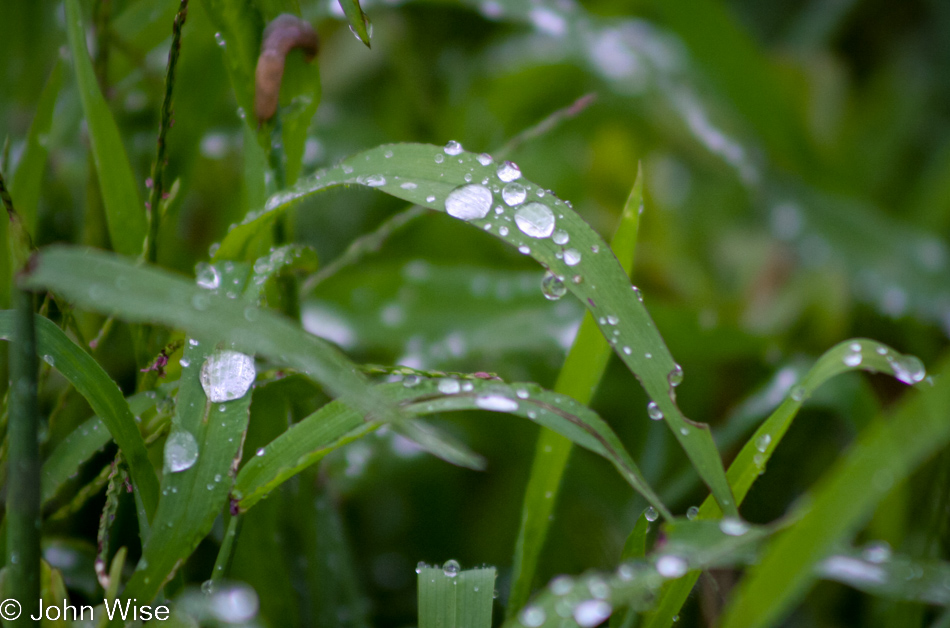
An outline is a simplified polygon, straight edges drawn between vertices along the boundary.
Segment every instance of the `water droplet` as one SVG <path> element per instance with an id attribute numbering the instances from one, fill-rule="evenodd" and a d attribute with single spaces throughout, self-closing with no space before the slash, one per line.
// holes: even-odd
<path id="1" fill-rule="evenodd" d="M 755 444 L 757 451 L 764 453 L 768 448 L 771 443 L 772 437 L 768 433 L 763 434 L 756 439 Z"/>
<path id="2" fill-rule="evenodd" d="M 489 166 L 493 162 L 493 158 L 488 153 L 482 153 L 477 156 L 477 160 L 481 165 L 485 166 Z"/>
<path id="3" fill-rule="evenodd" d="M 519 620 L 521 624 L 527 628 L 537 628 L 543 625 L 546 618 L 546 614 L 542 608 L 535 606 L 526 606 L 519 614 Z"/>
<path id="4" fill-rule="evenodd" d="M 443 163 L 444 159 L 444 155 L 440 154 L 436 154 L 434 159 L 435 163 L 439 164 Z"/>
<path id="5" fill-rule="evenodd" d="M 926 376 L 926 370 L 921 360 L 917 357 L 908 355 L 897 359 L 889 359 L 890 364 L 894 375 L 898 380 L 906 384 L 911 385 L 922 381 Z"/>
<path id="6" fill-rule="evenodd" d="M 433 203 L 436 201 L 436 197 L 433 195 L 428 195 L 425 200 L 426 200 L 427 203 Z"/>
<path id="7" fill-rule="evenodd" d="M 513 182 L 506 185 L 502 190 L 502 197 L 505 203 L 509 206 L 515 206 L 523 203 L 526 197 L 526 189 L 519 183 Z"/>
<path id="8" fill-rule="evenodd" d="M 214 591 L 214 581 L 209 579 L 205 581 L 201 584 L 201 591 L 207 595 L 211 595 Z"/>
<path id="9" fill-rule="evenodd" d="M 567 288 L 562 278 L 548 271 L 541 280 L 541 290 L 546 299 L 553 300 L 557 300 L 564 296 L 567 292 Z"/>
<path id="10" fill-rule="evenodd" d="M 612 610 L 611 605 L 603 600 L 586 600 L 577 604 L 573 611 L 573 618 L 581 628 L 591 628 L 600 624 L 610 617 Z"/>
<path id="11" fill-rule="evenodd" d="M 180 472 L 188 469 L 192 467 L 198 459 L 199 453 L 198 445 L 193 435 L 186 430 L 175 430 L 168 437 L 165 444 L 164 453 L 165 465 L 170 472 Z"/>
<path id="12" fill-rule="evenodd" d="M 573 579 L 569 576 L 565 575 L 561 575 L 552 580 L 549 586 L 552 593 L 559 596 L 565 595 L 571 591 L 573 587 Z"/>
<path id="13" fill-rule="evenodd" d="M 240 352 L 224 350 L 216 352 L 208 357 L 202 366 L 200 380 L 205 393 L 210 401 L 214 403 L 220 403 L 240 398 L 244 396 L 253 383 L 256 376 L 256 371 L 253 358 Z"/>
<path id="14" fill-rule="evenodd" d="M 692 506 L 687 509 L 686 515 L 688 520 L 695 520 L 699 513 L 699 508 L 696 506 Z"/>
<path id="15" fill-rule="evenodd" d="M 227 44 L 223 36 L 220 32 L 216 32 L 214 35 L 217 45 L 223 47 Z"/>
<path id="16" fill-rule="evenodd" d="M 406 181 L 408 182 L 403 182 L 400 186 L 400 188 L 407 190 L 413 190 L 417 188 L 417 184 L 413 182 L 410 182 Z"/>
<path id="17" fill-rule="evenodd" d="M 419 574 L 421 573 L 423 569 L 427 568 L 427 564 L 423 561 L 419 561 L 416 566 L 415 571 L 418 575 Z"/>
<path id="18" fill-rule="evenodd" d="M 791 399 L 797 402 L 801 402 L 806 398 L 807 392 L 805 388 L 800 385 L 795 385 L 790 390 L 790 395 Z"/>
<path id="19" fill-rule="evenodd" d="M 508 235 L 509 231 L 508 227 L 503 225 L 499 227 L 498 231 L 500 235 L 504 237 Z"/>
<path id="20" fill-rule="evenodd" d="M 865 547 L 862 553 L 865 560 L 877 564 L 882 563 L 890 559 L 892 553 L 890 545 L 885 541 L 877 541 L 869 544 Z"/>
<path id="21" fill-rule="evenodd" d="M 461 386 L 457 380 L 450 378 L 442 378 L 437 385 L 439 391 L 443 394 L 456 394 L 461 390 Z"/>
<path id="22" fill-rule="evenodd" d="M 363 184 L 369 187 L 378 187 L 386 184 L 386 178 L 382 175 L 369 175 L 362 180 Z"/>
<path id="23" fill-rule="evenodd" d="M 659 515 L 655 508 L 652 506 L 648 506 L 645 510 L 643 514 L 647 521 L 652 522 L 656 521 Z"/>
<path id="24" fill-rule="evenodd" d="M 478 396 L 475 400 L 475 405 L 482 409 L 497 412 L 513 412 L 518 410 L 518 403 L 511 399 L 498 395 L 486 395 L 484 396 Z"/>
<path id="25" fill-rule="evenodd" d="M 629 355 L 633 352 L 632 351 L 631 347 L 627 346 L 623 346 L 622 350 L 625 355 Z"/>
<path id="26" fill-rule="evenodd" d="M 684 376 L 682 367 L 680 365 L 676 364 L 673 369 L 669 373 L 667 378 L 670 386 L 675 387 L 679 386 L 682 382 Z"/>
<path id="27" fill-rule="evenodd" d="M 456 560 L 450 559 L 444 563 L 443 568 L 443 572 L 445 576 L 450 577 L 456 577 L 460 571 L 460 565 Z"/>
<path id="28" fill-rule="evenodd" d="M 246 624 L 256 616 L 259 608 L 259 600 L 254 590 L 249 585 L 231 585 L 212 594 L 210 608 L 214 618 L 221 622 L 229 624 Z"/>
<path id="29" fill-rule="evenodd" d="M 261 447 L 263 448 L 259 448 L 256 452 L 256 456 L 261 457 L 265 455 L 265 448 Z"/>
<path id="30" fill-rule="evenodd" d="M 686 574 L 688 570 L 688 563 L 684 558 L 674 555 L 664 555 L 659 558 L 656 563 L 656 568 L 659 574 L 665 578 L 678 578 Z"/>
<path id="31" fill-rule="evenodd" d="M 463 152 L 463 148 L 461 144 L 454 140 L 450 140 L 443 149 L 446 154 L 452 156 L 458 155 Z"/>
<path id="32" fill-rule="evenodd" d="M 540 203 L 532 202 L 519 208 L 515 214 L 515 221 L 519 229 L 525 234 L 534 238 L 545 238 L 550 236 L 554 230 L 555 220 L 553 213 L 548 207 Z"/>
<path id="33" fill-rule="evenodd" d="M 733 517 L 729 517 L 721 520 L 719 524 L 720 530 L 725 534 L 731 536 L 743 536 L 749 529 L 749 525 L 740 519 Z"/>
<path id="34" fill-rule="evenodd" d="M 851 367 L 857 367 L 862 363 L 863 357 L 861 353 L 848 353 L 843 358 L 843 362 L 846 366 Z"/>
<path id="35" fill-rule="evenodd" d="M 609 315 L 605 318 L 608 325 L 614 326 L 618 324 L 620 319 L 615 315 Z"/>
<path id="36" fill-rule="evenodd" d="M 504 182 L 509 182 L 517 180 L 521 177 L 521 172 L 517 165 L 510 161 L 506 161 L 498 167 L 496 172 L 499 179 Z"/>
<path id="37" fill-rule="evenodd" d="M 556 244 L 560 245 L 564 245 L 568 243 L 570 238 L 567 232 L 559 229 L 553 233 L 552 239 Z"/>
<path id="38" fill-rule="evenodd" d="M 523 245 L 518 247 L 518 251 L 522 254 L 527 255 L 531 253 L 531 249 L 527 246 Z"/>
<path id="39" fill-rule="evenodd" d="M 581 254 L 575 249 L 571 248 L 564 251 L 564 259 L 565 263 L 569 266 L 574 266 L 581 262 Z"/>
<path id="40" fill-rule="evenodd" d="M 652 401 L 648 403 L 647 409 L 649 417 L 653 420 L 660 420 L 664 418 L 664 415 L 662 411 L 659 407 L 656 402 Z"/>
<path id="41" fill-rule="evenodd" d="M 445 202 L 445 209 L 448 214 L 456 218 L 467 221 L 484 218 L 490 210 L 493 198 L 489 189 L 479 184 L 473 184 L 457 188 L 448 195 Z"/>

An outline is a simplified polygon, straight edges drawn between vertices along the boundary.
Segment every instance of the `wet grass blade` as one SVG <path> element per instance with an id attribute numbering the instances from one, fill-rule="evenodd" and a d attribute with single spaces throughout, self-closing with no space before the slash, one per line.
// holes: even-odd
<path id="1" fill-rule="evenodd" d="M 829 379 L 841 373 L 858 369 L 892 374 L 904 383 L 913 384 L 922 381 L 925 375 L 923 366 L 917 358 L 900 354 L 879 342 L 863 339 L 856 339 L 840 343 L 823 354 L 801 381 L 790 389 L 787 397 L 750 438 L 732 463 L 727 474 L 739 504 L 741 504 L 755 480 L 765 469 L 766 464 L 794 419 L 803 402 L 820 386 Z M 698 572 L 693 572 L 667 585 L 656 607 L 645 622 L 647 628 L 666 628 L 672 624 L 699 576 Z M 706 499 L 699 509 L 698 518 L 718 518 L 723 513 L 713 500 Z"/>
<path id="2" fill-rule="evenodd" d="M 216 30 L 218 43 L 222 50 L 226 67 L 238 105 L 246 114 L 249 127 L 252 125 L 254 107 L 255 81 L 255 68 L 260 50 L 264 21 L 255 4 L 250 2 L 232 2 L 228 0 L 203 0 L 203 4 Z"/>
<path id="3" fill-rule="evenodd" d="M 456 214 L 472 218 L 466 221 L 528 254 L 558 277 L 565 291 L 570 291 L 587 307 L 616 353 L 641 382 L 672 431 L 700 475 L 726 511 L 734 514 L 736 509 L 717 449 L 706 425 L 686 420 L 675 403 L 674 388 L 681 378 L 681 369 L 674 361 L 636 290 L 632 290 L 623 268 L 600 237 L 563 200 L 524 179 L 514 165 L 494 163 L 488 155 L 473 155 L 451 145 L 445 149 L 429 145 L 399 144 L 378 147 L 344 160 L 340 165 L 317 174 L 270 198 L 263 211 L 251 213 L 231 230 L 216 253 L 216 259 L 246 259 L 253 256 L 252 243 L 287 209 L 298 201 L 330 187 L 357 184 L 375 188 L 418 205 L 447 212 L 447 204 L 457 208 Z M 511 208 L 502 200 L 502 188 L 516 181 L 525 200 Z M 535 237 L 517 227 L 519 223 L 540 237 Z"/>
<path id="4" fill-rule="evenodd" d="M 424 415 L 453 411 L 484 410 L 507 413 L 529 419 L 561 435 L 610 461 L 630 485 L 666 516 L 670 515 L 643 477 L 617 437 L 605 422 L 592 411 L 566 396 L 547 391 L 534 384 L 506 384 L 498 381 L 475 379 L 460 381 L 452 378 L 423 379 L 409 387 L 399 383 L 380 385 L 377 390 L 379 394 L 401 405 L 407 414 Z M 366 422 L 361 414 L 339 400 L 325 406 L 293 426 L 269 444 L 259 450 L 239 471 L 234 493 L 242 510 L 246 510 L 287 479 L 320 460 L 329 452 L 378 429 L 380 422 Z"/>
<path id="5" fill-rule="evenodd" d="M 876 422 L 864 431 L 842 459 L 827 472 L 807 498 L 800 502 L 793 514 L 801 519 L 770 543 L 761 562 L 750 569 L 738 586 L 724 615 L 722 625 L 726 628 L 737 626 L 753 627 L 772 625 L 781 619 L 804 594 L 813 580 L 813 567 L 833 551 L 834 547 L 856 532 L 894 485 L 903 481 L 916 468 L 950 441 L 950 423 L 946 419 L 950 404 L 950 387 L 943 381 L 950 373 L 950 363 L 945 361 L 938 367 L 935 377 L 937 384 L 908 396 L 888 419 Z"/>
<path id="6" fill-rule="evenodd" d="M 457 563 L 451 561 L 444 567 L 423 567 L 418 570 L 418 612 L 419 628 L 490 628 L 492 615 L 493 595 L 496 573 L 493 567 L 460 571 Z"/>
<path id="7" fill-rule="evenodd" d="M 535 575 L 538 561 L 545 542 L 552 514 L 572 445 L 568 439 L 547 430 L 542 430 L 535 449 L 535 455 L 523 502 L 521 521 L 513 562 L 513 581 L 505 615 L 511 617 L 528 601 Z M 612 350 L 598 329 L 592 314 L 586 313 L 553 390 L 567 395 L 584 405 L 589 404 L 607 366 Z M 621 215 L 621 220 L 611 244 L 612 249 L 628 277 L 632 274 L 640 212 L 643 201 L 643 177 L 640 169 L 629 197 Z"/>
<path id="8" fill-rule="evenodd" d="M 53 290 L 78 306 L 135 322 L 159 323 L 180 329 L 213 344 L 226 341 L 234 344 L 237 350 L 266 357 L 275 362 L 298 370 L 325 386 L 334 394 L 348 396 L 354 406 L 367 414 L 390 420 L 397 417 L 387 404 L 379 400 L 346 357 L 326 342 L 304 331 L 287 319 L 244 302 L 200 288 L 188 281 L 153 267 L 139 266 L 124 258 L 94 250 L 70 247 L 50 247 L 39 253 L 32 271 L 24 280 L 30 287 Z"/>
<path id="9" fill-rule="evenodd" d="M 68 338 L 63 331 L 48 319 L 36 316 L 36 349 L 39 355 L 65 377 L 89 403 L 122 451 L 129 466 L 133 480 L 140 493 L 149 517 L 154 516 L 159 494 L 159 483 L 146 451 L 145 444 L 128 404 L 115 383 L 90 355 Z M 0 312 L 0 336 L 9 338 L 13 328 L 13 314 L 8 311 Z"/>
<path id="10" fill-rule="evenodd" d="M 86 48 L 86 39 L 78 0 L 65 0 L 68 41 L 85 118 L 87 122 L 93 157 L 107 218 L 108 230 L 113 250 L 134 257 L 142 253 L 147 227 L 145 210 L 128 157 L 115 121 L 99 88 L 91 61 Z"/>
<path id="11" fill-rule="evenodd" d="M 362 10 L 358 0 L 338 0 L 341 7 L 349 22 L 351 29 L 364 44 L 369 48 L 371 47 L 371 39 L 370 34 L 367 28 L 368 20 Z"/>

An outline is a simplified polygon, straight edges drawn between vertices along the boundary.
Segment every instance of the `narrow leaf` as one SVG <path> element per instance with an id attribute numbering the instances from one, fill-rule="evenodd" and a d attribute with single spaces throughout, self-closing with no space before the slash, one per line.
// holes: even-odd
<path id="1" fill-rule="evenodd" d="M 368 19 L 363 12 L 358 0 L 338 0 L 340 5 L 346 16 L 351 29 L 354 33 L 368 48 L 371 47 L 371 35 L 369 30 L 367 29 Z"/>
<path id="2" fill-rule="evenodd" d="M 78 0 L 65 0 L 68 39 L 82 105 L 88 127 L 93 159 L 98 177 L 108 225 L 108 229 L 113 249 L 126 255 L 134 256 L 142 253 L 147 227 L 144 205 L 139 193 L 134 175 L 117 126 L 97 83 L 93 67 L 86 48 L 86 40 Z"/>
<path id="3" fill-rule="evenodd" d="M 419 628 L 490 628 L 496 571 L 493 567 L 459 571 L 459 565 L 454 561 L 448 561 L 444 567 L 425 567 L 418 569 L 418 610 Z"/>

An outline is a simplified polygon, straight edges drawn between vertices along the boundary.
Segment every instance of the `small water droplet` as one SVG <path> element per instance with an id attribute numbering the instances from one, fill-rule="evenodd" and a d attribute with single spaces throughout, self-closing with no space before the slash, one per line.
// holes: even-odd
<path id="1" fill-rule="evenodd" d="M 523 245 L 518 247 L 518 251 L 522 254 L 527 255 L 531 253 L 531 249 L 527 246 Z"/>
<path id="2" fill-rule="evenodd" d="M 467 221 L 484 218 L 490 210 L 493 198 L 489 189 L 479 184 L 473 184 L 457 188 L 450 193 L 446 199 L 445 208 L 448 214 L 456 218 Z"/>
<path id="3" fill-rule="evenodd" d="M 862 362 L 863 358 L 862 354 L 858 352 L 859 353 L 850 353 L 846 354 L 843 358 L 843 362 L 846 366 L 851 367 L 855 367 L 859 366 Z"/>
<path id="4" fill-rule="evenodd" d="M 889 358 L 889 362 L 892 368 L 894 376 L 900 381 L 906 384 L 911 385 L 922 381 L 926 376 L 926 370 L 924 365 L 920 359 L 914 356 L 907 355 L 897 359 Z"/>
<path id="5" fill-rule="evenodd" d="M 605 318 L 608 325 L 614 326 L 618 324 L 620 319 L 615 315 L 609 315 Z"/>
<path id="6" fill-rule="evenodd" d="M 885 541 L 877 541 L 869 544 L 865 547 L 862 553 L 865 560 L 872 563 L 879 564 L 885 562 L 890 559 L 892 553 L 890 545 Z"/>
<path id="7" fill-rule="evenodd" d="M 427 568 L 427 564 L 423 561 L 419 561 L 416 566 L 414 571 L 418 574 L 420 574 L 421 573 L 423 569 Z"/>
<path id="8" fill-rule="evenodd" d="M 552 239 L 556 244 L 560 245 L 564 245 L 568 243 L 570 239 L 569 234 L 565 231 L 559 229 L 552 234 Z"/>
<path id="9" fill-rule="evenodd" d="M 522 176 L 520 170 L 516 164 L 510 161 L 506 161 L 499 166 L 496 172 L 499 179 L 504 182 L 510 182 L 518 179 Z"/>
<path id="10" fill-rule="evenodd" d="M 674 555 L 663 555 L 656 562 L 656 568 L 659 574 L 665 578 L 678 578 L 686 574 L 688 570 L 688 563 L 684 558 Z"/>
<path id="11" fill-rule="evenodd" d="M 442 378 L 437 385 L 439 391 L 443 394 L 455 394 L 461 391 L 460 383 L 456 380 L 452 378 Z"/>
<path id="12" fill-rule="evenodd" d="M 436 197 L 433 195 L 428 195 L 426 198 L 426 202 L 429 203 L 433 203 L 436 201 Z"/>
<path id="13" fill-rule="evenodd" d="M 501 194 L 504 201 L 508 206 L 517 206 L 524 202 L 526 195 L 526 190 L 522 184 L 515 182 L 507 184 L 502 190 Z"/>
<path id="14" fill-rule="evenodd" d="M 439 164 L 443 163 L 444 159 L 444 155 L 440 154 L 436 154 L 434 159 L 435 163 Z"/>
<path id="15" fill-rule="evenodd" d="M 385 185 L 387 181 L 383 175 L 369 175 L 363 179 L 363 184 L 369 187 L 377 187 Z"/>
<path id="16" fill-rule="evenodd" d="M 574 266 L 581 262 L 581 254 L 575 249 L 571 248 L 564 251 L 564 259 L 565 263 L 569 266 Z"/>
<path id="17" fill-rule="evenodd" d="M 493 158 L 489 154 L 485 153 L 481 153 L 476 158 L 479 163 L 483 166 L 489 166 L 493 162 Z"/>
<path id="18" fill-rule="evenodd" d="M 454 140 L 450 140 L 443 149 L 446 154 L 452 156 L 458 155 L 463 152 L 463 148 L 461 144 Z"/>
<path id="19" fill-rule="evenodd" d="M 648 403 L 647 409 L 649 417 L 653 420 L 660 420 L 664 418 L 664 415 L 662 411 L 659 407 L 656 402 L 652 401 Z"/>
<path id="20" fill-rule="evenodd" d="M 591 628 L 599 625 L 609 618 L 612 612 L 612 608 L 610 604 L 603 600 L 594 599 L 580 602 L 574 609 L 572 614 L 575 621 L 581 628 Z"/>
<path id="21" fill-rule="evenodd" d="M 503 225 L 499 227 L 498 231 L 501 236 L 507 236 L 509 232 L 509 230 L 507 226 Z"/>
<path id="22" fill-rule="evenodd" d="M 164 453 L 165 465 L 170 472 L 179 472 L 184 471 L 192 467 L 198 459 L 199 453 L 198 445 L 193 435 L 186 430 L 175 430 L 168 437 L 165 444 Z"/>
<path id="23" fill-rule="evenodd" d="M 450 559 L 444 563 L 443 568 L 443 572 L 445 576 L 450 577 L 455 577 L 459 574 L 460 570 L 460 565 L 456 560 Z"/>
<path id="24" fill-rule="evenodd" d="M 682 367 L 680 365 L 676 364 L 673 369 L 669 373 L 667 378 L 670 386 L 673 387 L 677 387 L 682 383 L 684 375 Z"/>
<path id="25" fill-rule="evenodd" d="M 400 188 L 407 190 L 413 190 L 417 188 L 417 184 L 416 183 L 407 181 L 408 182 L 403 182 L 400 186 Z"/>
<path id="26" fill-rule="evenodd" d="M 755 444 L 757 451 L 764 453 L 768 448 L 771 443 L 772 437 L 768 433 L 763 434 L 756 439 Z"/>
<path id="27" fill-rule="evenodd" d="M 567 288 L 562 278 L 548 271 L 541 280 L 541 290 L 543 295 L 550 300 L 557 300 L 564 296 L 567 292 Z"/>
<path id="28" fill-rule="evenodd" d="M 261 457 L 265 455 L 265 448 L 261 447 L 263 448 L 259 448 L 256 452 L 256 456 Z"/>
<path id="29" fill-rule="evenodd" d="M 253 383 L 256 376 L 256 370 L 253 358 L 240 352 L 224 350 L 216 352 L 208 357 L 202 366 L 200 380 L 205 393 L 210 401 L 214 403 L 220 403 L 240 398 L 244 396 Z"/>
<path id="30" fill-rule="evenodd" d="M 201 585 L 201 591 L 207 595 L 211 595 L 214 591 L 214 584 L 213 580 L 208 580 L 204 581 Z"/>
<path id="31" fill-rule="evenodd" d="M 807 391 L 804 387 L 800 385 L 796 385 L 791 388 L 789 393 L 792 400 L 799 402 L 803 401 L 807 395 Z"/>
<path id="32" fill-rule="evenodd" d="M 699 508 L 696 506 L 692 506 L 687 509 L 686 515 L 688 520 L 695 520 L 699 513 Z"/>
<path id="33" fill-rule="evenodd" d="M 475 400 L 475 405 L 482 409 L 497 412 L 513 412 L 518 410 L 518 402 L 500 395 L 486 395 L 484 396 L 478 396 Z"/>
<path id="34" fill-rule="evenodd" d="M 534 202 L 523 206 L 518 209 L 515 214 L 515 221 L 519 229 L 525 234 L 534 238 L 546 238 L 550 236 L 554 230 L 555 220 L 553 213 L 548 207 L 540 203 Z"/>
<path id="35" fill-rule="evenodd" d="M 648 506 L 645 510 L 643 514 L 647 521 L 652 522 L 656 521 L 659 517 L 657 510 L 652 506 Z"/>
<path id="36" fill-rule="evenodd" d="M 743 536 L 749 529 L 749 525 L 740 519 L 733 517 L 728 517 L 721 520 L 719 524 L 720 530 L 725 534 L 731 536 Z"/>
<path id="37" fill-rule="evenodd" d="M 625 355 L 629 355 L 633 352 L 632 351 L 631 347 L 627 346 L 623 346 L 622 350 Z"/>

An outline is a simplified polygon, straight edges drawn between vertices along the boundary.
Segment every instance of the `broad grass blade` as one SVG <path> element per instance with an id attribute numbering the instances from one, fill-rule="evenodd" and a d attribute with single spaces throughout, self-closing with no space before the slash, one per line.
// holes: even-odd
<path id="1" fill-rule="evenodd" d="M 445 567 L 422 567 L 418 569 L 418 610 L 419 628 L 490 628 L 492 615 L 493 595 L 496 573 L 493 567 L 460 571 L 456 561 L 448 561 Z"/>

